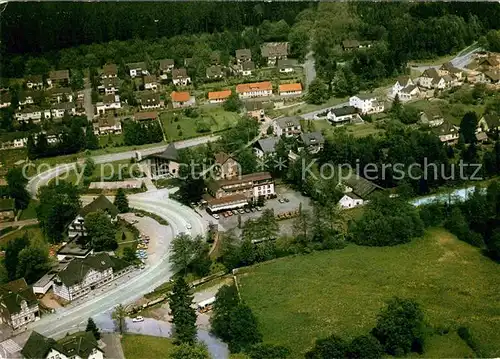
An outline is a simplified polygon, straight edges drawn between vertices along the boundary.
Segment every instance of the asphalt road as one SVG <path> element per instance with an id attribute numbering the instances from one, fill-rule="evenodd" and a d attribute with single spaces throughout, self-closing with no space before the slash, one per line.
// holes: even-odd
<path id="1" fill-rule="evenodd" d="M 91 96 L 92 90 L 90 82 L 91 81 L 87 78 L 84 79 L 85 83 L 83 92 L 84 94 L 84 106 L 88 121 L 91 123 L 94 117 L 94 105 L 92 104 L 92 100 Z"/>
<path id="2" fill-rule="evenodd" d="M 316 77 L 315 63 L 314 54 L 311 50 L 306 56 L 305 59 L 304 66 L 303 64 L 306 80 L 306 89 L 309 85 Z"/>

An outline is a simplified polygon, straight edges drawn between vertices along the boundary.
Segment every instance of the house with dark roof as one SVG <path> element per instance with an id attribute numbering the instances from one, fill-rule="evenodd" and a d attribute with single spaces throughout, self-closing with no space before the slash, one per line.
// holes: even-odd
<path id="1" fill-rule="evenodd" d="M 10 282 L 0 286 L 0 322 L 6 324 L 15 329 L 17 329 L 26 325 L 29 323 L 39 319 L 40 315 L 38 301 L 31 287 L 28 286 L 24 278 L 22 278 Z"/>
<path id="2" fill-rule="evenodd" d="M 150 91 L 144 91 L 140 96 L 141 109 L 143 110 L 156 109 L 163 107 L 164 103 L 161 101 L 159 93 L 155 93 Z"/>
<path id="3" fill-rule="evenodd" d="M 453 143 L 459 140 L 459 127 L 456 126 L 446 121 L 445 121 L 439 126 L 431 128 L 431 132 L 438 136 L 441 142 Z"/>
<path id="4" fill-rule="evenodd" d="M 70 261 L 66 267 L 57 273 L 53 280 L 53 290 L 55 295 L 65 300 L 70 301 L 87 294 L 91 291 L 106 284 L 119 277 L 128 273 L 133 270 L 133 266 L 119 258 L 110 255 L 104 252 L 100 252 L 83 258 L 76 258 Z"/>
<path id="5" fill-rule="evenodd" d="M 300 117 L 285 117 L 281 118 L 275 120 L 273 124 L 273 130 L 274 134 L 278 137 L 284 136 L 289 137 L 295 136 L 301 133 Z"/>
<path id="6" fill-rule="evenodd" d="M 338 124 L 349 123 L 357 121 L 361 121 L 361 117 L 359 116 L 358 111 L 355 107 L 351 106 L 345 106 L 343 107 L 335 108 L 329 111 L 327 115 L 327 119 L 333 124 Z"/>
<path id="7" fill-rule="evenodd" d="M 416 84 L 412 84 L 407 86 L 400 90 L 398 94 L 397 94 L 401 102 L 407 102 L 411 100 L 419 98 L 421 96 L 421 92 L 419 88 Z"/>
<path id="8" fill-rule="evenodd" d="M 383 188 L 359 175 L 354 173 L 342 183 L 344 188 L 344 195 L 339 201 L 339 207 L 346 209 L 356 207 L 362 205 L 367 202 L 374 193 L 379 192 L 383 190 Z"/>
<path id="9" fill-rule="evenodd" d="M 22 357 L 28 359 L 104 359 L 104 352 L 99 347 L 95 338 L 91 332 L 79 332 L 69 335 L 57 341 L 51 338 L 46 337 L 35 331 L 33 331 L 21 351 Z"/>
<path id="10" fill-rule="evenodd" d="M 149 75 L 146 64 L 145 62 L 138 62 L 136 63 L 130 63 L 126 64 L 129 70 L 130 77 L 134 78 L 137 76 L 145 75 Z"/>
<path id="11" fill-rule="evenodd" d="M 174 144 L 170 143 L 163 151 L 149 155 L 139 160 L 144 162 L 147 174 L 150 178 L 176 177 L 179 175 L 180 161 L 179 155 L 177 150 Z"/>
<path id="12" fill-rule="evenodd" d="M 264 158 L 262 157 L 267 156 L 274 155 L 276 152 L 276 145 L 277 145 L 279 141 L 279 137 L 267 137 L 269 138 L 260 139 L 254 143 L 253 148 L 255 155 L 259 158 Z"/>
<path id="13" fill-rule="evenodd" d="M 185 68 L 180 68 L 178 69 L 173 69 L 172 72 L 172 81 L 174 85 L 179 86 L 186 86 L 190 84 L 191 80 L 190 76 L 188 76 L 187 71 Z"/>
<path id="14" fill-rule="evenodd" d="M 300 133 L 300 139 L 299 150 L 305 148 L 312 154 L 316 154 L 323 149 L 323 147 L 325 140 L 321 132 L 317 131 L 314 132 Z"/>
<path id="15" fill-rule="evenodd" d="M 255 70 L 255 66 L 254 62 L 250 60 L 251 61 L 246 61 L 241 64 L 241 68 L 240 73 L 244 76 L 251 76 L 254 70 Z"/>
<path id="16" fill-rule="evenodd" d="M 487 132 L 485 133 L 492 131 L 500 131 L 500 116 L 493 114 L 487 114 L 482 116 L 478 122 L 477 128 L 476 132 Z"/>
<path id="17" fill-rule="evenodd" d="M 158 85 L 156 76 L 154 75 L 147 75 L 143 77 L 144 89 L 146 90 L 150 90 L 155 91 L 158 89 Z"/>
<path id="18" fill-rule="evenodd" d="M 219 177 L 225 179 L 233 178 L 241 174 L 241 167 L 239 163 L 230 155 L 224 152 L 220 152 L 215 155 L 215 169 Z"/>
<path id="19" fill-rule="evenodd" d="M 37 90 L 41 90 L 42 89 L 44 84 L 42 75 L 31 75 L 26 78 L 26 87 L 29 89 Z"/>
<path id="20" fill-rule="evenodd" d="M 280 73 L 292 73 L 294 70 L 294 64 L 292 60 L 288 59 L 282 59 L 277 61 L 277 66 Z"/>
<path id="21" fill-rule="evenodd" d="M 212 65 L 206 69 L 206 75 L 207 79 L 220 79 L 223 77 L 223 73 L 222 69 L 220 65 Z"/>
<path id="22" fill-rule="evenodd" d="M 14 199 L 8 198 L 0 198 L 0 222 L 5 221 L 10 221 L 14 219 L 15 217 L 15 203 Z"/>
<path id="23" fill-rule="evenodd" d="M 268 42 L 261 45 L 261 53 L 262 57 L 267 59 L 268 65 L 273 66 L 275 65 L 277 60 L 287 59 L 289 48 L 289 42 Z"/>
<path id="24" fill-rule="evenodd" d="M 357 49 L 361 47 L 360 41 L 352 39 L 342 40 L 342 47 L 344 51 L 349 51 Z"/>
<path id="25" fill-rule="evenodd" d="M 235 53 L 236 63 L 239 65 L 245 62 L 251 61 L 252 57 L 251 56 L 251 50 L 249 49 L 237 49 Z"/>
<path id="26" fill-rule="evenodd" d="M 174 67 L 174 60 L 172 59 L 161 59 L 163 60 L 159 60 L 159 65 L 160 73 L 163 75 L 172 71 Z"/>
<path id="27" fill-rule="evenodd" d="M 74 238 L 78 236 L 85 236 L 86 232 L 84 224 L 85 216 L 90 213 L 99 211 L 100 210 L 108 214 L 108 215 L 112 221 L 116 221 L 119 212 L 115 205 L 105 196 L 101 194 L 95 199 L 90 203 L 81 209 L 77 216 L 71 223 L 68 228 L 68 235 L 70 238 Z"/>
<path id="28" fill-rule="evenodd" d="M 104 79 L 113 78 L 117 78 L 118 76 L 118 68 L 116 64 L 111 64 L 105 64 L 102 69 L 102 73 L 101 78 Z"/>
<path id="29" fill-rule="evenodd" d="M 54 85 L 63 86 L 67 86 L 70 82 L 70 75 L 69 70 L 58 70 L 56 71 L 50 71 L 47 79 L 47 83 L 50 87 Z"/>

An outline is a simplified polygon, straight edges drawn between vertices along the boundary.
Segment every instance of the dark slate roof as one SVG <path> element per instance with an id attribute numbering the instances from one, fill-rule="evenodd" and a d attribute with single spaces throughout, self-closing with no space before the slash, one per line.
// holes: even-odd
<path id="1" fill-rule="evenodd" d="M 432 78 L 434 82 L 435 81 L 440 79 L 440 78 L 439 74 L 435 68 L 428 68 L 423 72 L 422 77 Z"/>
<path id="2" fill-rule="evenodd" d="M 249 49 L 237 49 L 235 55 L 236 53 L 236 58 L 242 60 L 251 59 L 251 50 Z"/>
<path id="3" fill-rule="evenodd" d="M 261 149 L 264 153 L 274 153 L 276 150 L 276 145 L 279 141 L 279 137 L 268 137 L 270 138 L 261 139 L 257 141 L 256 146 L 257 147 Z"/>
<path id="4" fill-rule="evenodd" d="M 85 276 L 89 271 L 91 269 L 101 272 L 113 267 L 113 261 L 107 253 L 102 252 L 87 257 L 82 259 L 78 258 L 73 259 L 66 267 L 57 274 L 59 278 L 63 284 L 69 287 L 79 283 L 85 278 Z"/>
<path id="5" fill-rule="evenodd" d="M 206 76 L 209 77 L 213 77 L 222 75 L 222 71 L 221 66 L 217 65 L 215 66 L 211 66 L 206 69 Z"/>
<path id="6" fill-rule="evenodd" d="M 187 72 L 185 68 L 180 68 L 178 69 L 173 69 L 172 72 L 172 78 L 174 79 L 178 79 L 187 78 Z"/>
<path id="7" fill-rule="evenodd" d="M 148 91 L 146 91 L 141 94 L 140 101 L 142 105 L 149 105 L 153 104 L 155 105 L 160 103 L 160 95 L 156 93 Z"/>
<path id="8" fill-rule="evenodd" d="M 247 61 L 242 64 L 242 69 L 245 71 L 253 70 L 255 69 L 255 65 L 253 61 Z"/>
<path id="9" fill-rule="evenodd" d="M 488 125 L 489 128 L 495 128 L 500 127 L 500 117 L 496 115 L 490 114 L 482 116 Z"/>
<path id="10" fill-rule="evenodd" d="M 105 196 L 101 194 L 94 201 L 82 208 L 80 215 L 84 218 L 88 213 L 95 212 L 98 210 L 102 210 L 107 213 L 113 217 L 115 217 L 119 212 L 115 205 Z"/>
<path id="11" fill-rule="evenodd" d="M 351 106 L 343 106 L 343 107 L 332 109 L 331 111 L 336 117 L 350 115 L 357 113 L 357 109 L 355 107 Z"/>
<path id="12" fill-rule="evenodd" d="M 81 332 L 69 335 L 58 341 L 54 348 L 59 351 L 67 357 L 72 358 L 77 356 L 81 358 L 88 358 L 92 352 L 93 349 L 99 349 L 97 342 L 95 338 L 91 332 Z"/>
<path id="13" fill-rule="evenodd" d="M 344 40 L 342 43 L 343 47 L 346 48 L 357 48 L 361 45 L 360 44 L 358 40 Z"/>
<path id="14" fill-rule="evenodd" d="M 27 359 L 36 359 L 45 358 L 53 346 L 54 347 L 56 345 L 56 341 L 51 338 L 46 337 L 42 335 L 35 331 L 33 331 L 21 351 L 22 356 Z"/>
<path id="15" fill-rule="evenodd" d="M 173 161 L 178 161 L 179 159 L 178 152 L 174 144 L 170 143 L 163 152 L 161 152 L 151 155 L 151 156 Z"/>
<path id="16" fill-rule="evenodd" d="M 145 70 L 146 68 L 146 63 L 144 62 L 137 62 L 135 63 L 128 63 L 126 64 L 129 69 L 138 69 Z"/>
<path id="17" fill-rule="evenodd" d="M 352 192 L 362 198 L 365 199 L 376 190 L 381 190 L 382 188 L 374 183 L 356 174 L 354 174 L 344 181 L 346 185 L 352 188 Z"/>
<path id="18" fill-rule="evenodd" d="M 442 135 L 453 134 L 458 132 L 458 130 L 455 126 L 450 123 L 446 121 L 443 124 L 437 127 L 432 128 L 432 130 L 436 135 L 440 136 Z"/>
<path id="19" fill-rule="evenodd" d="M 406 87 L 411 79 L 409 76 L 401 76 L 397 78 L 397 81 L 401 86 Z"/>
<path id="20" fill-rule="evenodd" d="M 303 143 L 307 146 L 322 144 L 324 143 L 324 138 L 321 132 L 317 131 L 315 132 L 302 133 L 300 136 Z"/>
<path id="21" fill-rule="evenodd" d="M 174 65 L 174 60 L 172 59 L 161 59 L 163 60 L 159 60 L 159 65 L 160 69 L 165 70 L 169 68 Z"/>
<path id="22" fill-rule="evenodd" d="M 279 69 L 293 68 L 293 61 L 289 59 L 281 59 L 283 60 L 278 60 L 277 65 Z"/>
<path id="23" fill-rule="evenodd" d="M 299 117 L 283 117 L 285 118 L 280 118 L 276 120 L 276 122 L 280 128 L 295 127 L 300 126 L 300 121 Z"/>
<path id="24" fill-rule="evenodd" d="M 415 85 L 409 85 L 403 88 L 401 91 L 405 93 L 410 93 L 416 88 L 418 88 L 418 86 L 414 84 Z"/>
<path id="25" fill-rule="evenodd" d="M 284 56 L 288 55 L 288 42 L 271 42 L 269 43 L 264 43 L 261 47 L 261 51 L 262 57 L 266 57 L 265 58 L 269 57 Z"/>
<path id="26" fill-rule="evenodd" d="M 38 302 L 32 288 L 28 287 L 28 286 L 24 278 L 22 278 L 3 285 L 0 288 L 0 303 L 4 304 L 5 306 L 11 314 L 21 312 L 21 304 L 24 300 L 29 307 L 34 305 Z"/>

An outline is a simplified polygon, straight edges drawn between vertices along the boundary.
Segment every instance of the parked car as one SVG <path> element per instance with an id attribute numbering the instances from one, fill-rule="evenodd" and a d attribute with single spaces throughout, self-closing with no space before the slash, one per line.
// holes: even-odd
<path id="1" fill-rule="evenodd" d="M 236 210 L 232 210 L 232 214 L 234 215 L 238 215 L 238 211 Z"/>
<path id="2" fill-rule="evenodd" d="M 248 207 L 244 209 L 245 213 L 250 213 L 250 209 Z"/>
<path id="3" fill-rule="evenodd" d="M 288 203 L 290 200 L 288 198 L 284 198 L 284 201 Z"/>
<path id="4" fill-rule="evenodd" d="M 253 207 L 251 207 L 250 210 L 252 213 L 256 211 L 257 210 Z"/>
<path id="5" fill-rule="evenodd" d="M 261 211 L 262 209 L 262 208 L 258 206 L 259 207 L 256 207 L 257 212 L 258 211 Z"/>
<path id="6" fill-rule="evenodd" d="M 240 214 L 244 214 L 245 213 L 244 209 L 239 209 L 238 212 Z"/>
<path id="7" fill-rule="evenodd" d="M 144 320 L 145 319 L 141 316 L 138 316 L 134 318 L 133 317 L 132 322 L 143 322 Z"/>
<path id="8" fill-rule="evenodd" d="M 214 219 L 220 219 L 220 215 L 218 214 L 214 214 L 212 215 Z"/>
<path id="9" fill-rule="evenodd" d="M 279 201 L 279 203 L 285 203 L 285 200 L 281 198 L 277 201 Z"/>

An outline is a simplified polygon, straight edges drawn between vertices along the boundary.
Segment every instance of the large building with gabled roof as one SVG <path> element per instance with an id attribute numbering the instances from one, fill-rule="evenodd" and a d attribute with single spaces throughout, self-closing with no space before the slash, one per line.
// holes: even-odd
<path id="1" fill-rule="evenodd" d="M 108 214 L 111 220 L 115 221 L 119 212 L 115 205 L 105 196 L 101 194 L 93 201 L 81 209 L 77 216 L 68 227 L 68 235 L 70 238 L 74 238 L 78 236 L 85 236 L 86 232 L 84 224 L 85 216 L 90 213 L 95 212 L 99 210 L 103 211 Z"/>
<path id="2" fill-rule="evenodd" d="M 178 152 L 174 144 L 170 143 L 163 151 L 149 155 L 140 160 L 145 164 L 144 168 L 146 173 L 150 178 L 177 177 L 179 175 L 180 161 Z"/>
<path id="3" fill-rule="evenodd" d="M 38 301 L 31 287 L 29 287 L 23 277 L 0 286 L 0 322 L 8 325 L 14 329 L 17 329 L 24 326 L 29 323 L 39 319 L 40 315 Z"/>

